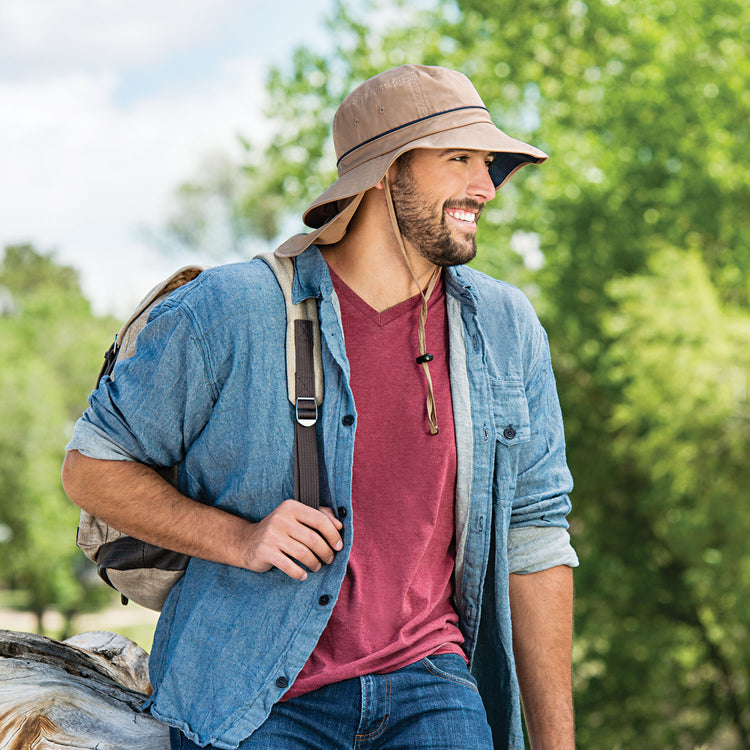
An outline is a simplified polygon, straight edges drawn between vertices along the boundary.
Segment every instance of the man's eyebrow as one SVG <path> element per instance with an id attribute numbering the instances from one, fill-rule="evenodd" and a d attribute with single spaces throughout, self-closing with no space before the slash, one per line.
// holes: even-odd
<path id="1" fill-rule="evenodd" d="M 496 152 L 484 151 L 480 149 L 466 148 L 449 148 L 447 149 L 443 149 L 438 152 L 440 157 L 445 156 L 452 154 L 465 153 L 486 153 L 488 158 L 494 159 Z"/>

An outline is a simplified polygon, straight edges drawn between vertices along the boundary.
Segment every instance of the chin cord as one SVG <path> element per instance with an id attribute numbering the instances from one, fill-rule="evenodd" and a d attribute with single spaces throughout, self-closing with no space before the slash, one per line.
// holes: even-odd
<path id="1" fill-rule="evenodd" d="M 418 339 L 419 355 L 415 361 L 423 367 L 427 384 L 427 417 L 431 435 L 438 435 L 438 427 L 433 387 L 429 366 L 429 362 L 433 360 L 433 355 L 426 351 L 426 322 L 428 310 L 428 302 L 440 276 L 440 267 L 435 268 L 424 292 L 416 275 L 406 250 L 396 216 L 391 193 L 390 183 L 386 174 L 384 178 L 385 194 L 390 220 L 402 254 L 406 264 L 416 284 L 422 299 L 418 328 Z"/>

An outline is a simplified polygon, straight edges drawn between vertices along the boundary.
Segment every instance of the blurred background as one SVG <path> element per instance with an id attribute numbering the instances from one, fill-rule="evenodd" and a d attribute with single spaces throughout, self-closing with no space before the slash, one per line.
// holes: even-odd
<path id="1" fill-rule="evenodd" d="M 744 0 L 422 0 L 414 2 L 290 0 L 272 7 L 254 0 L 189 0 L 163 7 L 137 0 L 101 4 L 90 0 L 2 0 L 0 12 L 0 627 L 59 636 L 100 627 L 125 633 L 149 650 L 156 615 L 131 604 L 123 608 L 75 546 L 76 512 L 58 482 L 63 449 L 122 317 L 158 279 L 184 262 L 219 263 L 252 256 L 300 229 L 300 210 L 331 181 L 335 169 L 329 128 L 336 105 L 352 87 L 376 72 L 406 62 L 448 65 L 469 74 L 500 127 L 550 153 L 546 165 L 521 171 L 483 214 L 476 266 L 523 288 L 535 305 L 550 337 L 567 431 L 569 461 L 576 481 L 571 528 L 582 565 L 578 568 L 574 668 L 579 746 L 583 749 L 750 748 L 750 473 L 746 456 L 750 431 L 750 5 Z"/>

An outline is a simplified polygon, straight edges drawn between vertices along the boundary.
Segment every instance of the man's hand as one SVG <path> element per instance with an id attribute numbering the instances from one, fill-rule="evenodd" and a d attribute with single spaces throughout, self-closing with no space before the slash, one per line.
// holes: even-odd
<path id="1" fill-rule="evenodd" d="M 335 552 L 344 548 L 340 533 L 344 525 L 335 517 L 331 509 L 326 507 L 315 509 L 294 500 L 286 500 L 261 521 L 253 526 L 248 535 L 246 568 L 258 572 L 265 572 L 275 567 L 296 580 L 305 580 L 308 574 L 300 565 L 314 572 L 319 570 L 323 563 L 329 564 L 333 561 Z"/>

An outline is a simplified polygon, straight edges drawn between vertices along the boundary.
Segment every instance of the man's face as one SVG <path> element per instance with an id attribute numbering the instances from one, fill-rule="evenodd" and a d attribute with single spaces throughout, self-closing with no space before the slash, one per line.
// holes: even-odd
<path id="1" fill-rule="evenodd" d="M 416 149 L 400 159 L 396 164 L 396 174 L 391 183 L 391 188 L 396 216 L 404 239 L 430 263 L 440 266 L 450 266 L 466 263 L 476 255 L 476 239 L 477 221 L 485 203 L 495 196 L 495 189 L 488 171 L 493 156 L 488 151 Z"/>

